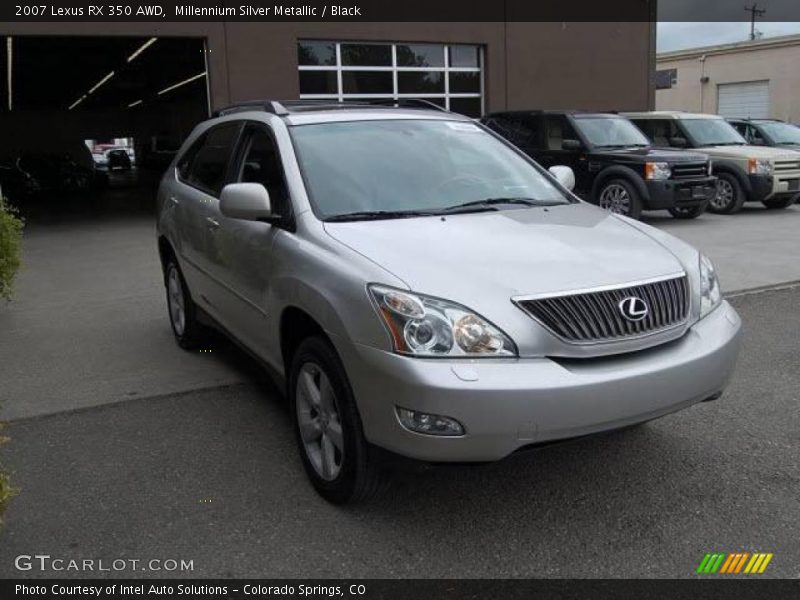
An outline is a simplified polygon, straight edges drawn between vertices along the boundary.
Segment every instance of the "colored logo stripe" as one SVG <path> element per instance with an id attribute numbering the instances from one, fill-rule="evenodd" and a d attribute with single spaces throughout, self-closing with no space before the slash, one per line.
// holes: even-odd
<path id="1" fill-rule="evenodd" d="M 717 573 L 724 574 L 760 574 L 764 572 L 767 566 L 773 557 L 773 553 L 754 553 L 742 552 L 740 553 L 706 553 L 701 562 L 697 568 L 696 573 L 701 574 L 713 574 Z"/>

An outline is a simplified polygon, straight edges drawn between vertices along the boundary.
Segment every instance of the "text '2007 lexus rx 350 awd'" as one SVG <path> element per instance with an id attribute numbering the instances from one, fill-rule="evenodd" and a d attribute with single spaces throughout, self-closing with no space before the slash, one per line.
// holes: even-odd
<path id="1" fill-rule="evenodd" d="M 569 191 L 575 180 L 570 169 L 556 166 L 547 171 L 503 139 L 465 117 L 400 101 L 394 106 L 306 103 L 255 102 L 227 108 L 195 128 L 162 180 L 159 191 L 158 237 L 171 324 L 179 345 L 196 348 L 209 324 L 229 334 L 285 384 L 301 460 L 314 487 L 325 499 L 340 503 L 366 499 L 385 481 L 386 458 L 398 455 L 431 462 L 481 462 L 498 460 L 526 446 L 634 425 L 719 396 L 732 374 L 739 349 L 740 318 L 722 297 L 713 264 L 693 247 L 654 228 L 584 203 Z"/>

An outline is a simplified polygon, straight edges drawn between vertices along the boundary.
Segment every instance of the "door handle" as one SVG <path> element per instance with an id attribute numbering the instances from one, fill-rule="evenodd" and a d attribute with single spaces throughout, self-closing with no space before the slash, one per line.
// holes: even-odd
<path id="1" fill-rule="evenodd" d="M 218 229 L 220 227 L 220 223 L 215 219 L 211 217 L 206 217 L 207 226 L 211 229 L 214 230 Z"/>

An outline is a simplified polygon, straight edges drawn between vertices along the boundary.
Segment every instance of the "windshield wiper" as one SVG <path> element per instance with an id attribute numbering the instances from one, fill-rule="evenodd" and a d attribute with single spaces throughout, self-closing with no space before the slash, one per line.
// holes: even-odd
<path id="1" fill-rule="evenodd" d="M 361 211 L 330 216 L 325 218 L 324 221 L 329 222 L 359 221 L 406 218 L 421 216 L 432 216 L 438 214 L 433 211 L 421 211 L 417 210 L 397 211 L 375 210 L 377 211 Z"/>
<path id="2" fill-rule="evenodd" d="M 746 145 L 745 143 L 741 142 L 711 142 L 713 143 L 709 143 L 703 144 L 704 147 L 719 146 Z"/>
<path id="3" fill-rule="evenodd" d="M 440 210 L 439 214 L 451 214 L 465 212 L 472 212 L 492 210 L 498 210 L 497 206 L 506 205 L 517 205 L 530 207 L 553 206 L 563 204 L 563 202 L 538 201 L 530 198 L 520 197 L 497 197 L 493 198 L 488 198 L 451 206 Z"/>
<path id="4" fill-rule="evenodd" d="M 630 143 L 632 144 L 606 144 L 596 145 L 597 148 L 629 148 L 633 147 L 638 148 L 648 147 L 650 145 L 646 144 Z"/>

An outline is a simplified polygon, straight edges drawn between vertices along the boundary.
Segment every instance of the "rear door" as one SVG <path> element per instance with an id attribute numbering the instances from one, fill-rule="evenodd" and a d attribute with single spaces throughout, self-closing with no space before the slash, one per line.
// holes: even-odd
<path id="1" fill-rule="evenodd" d="M 220 288 L 212 273 L 212 255 L 216 232 L 220 225 L 218 215 L 219 193 L 229 177 L 229 171 L 233 151 L 242 128 L 242 121 L 231 121 L 213 127 L 203 134 L 178 163 L 177 176 L 179 183 L 174 195 L 167 200 L 178 205 L 181 241 L 181 255 L 190 272 L 190 289 L 194 296 L 194 300 L 214 314 L 222 296 Z"/>

